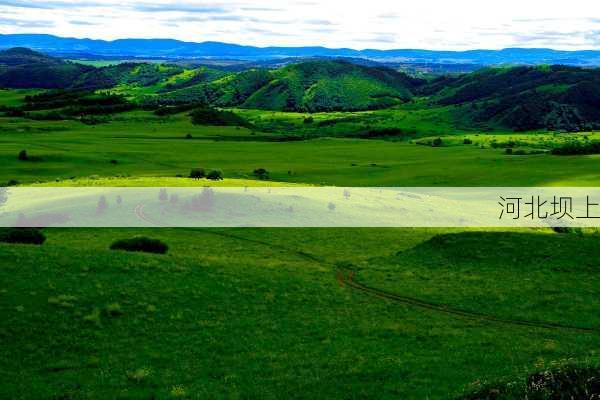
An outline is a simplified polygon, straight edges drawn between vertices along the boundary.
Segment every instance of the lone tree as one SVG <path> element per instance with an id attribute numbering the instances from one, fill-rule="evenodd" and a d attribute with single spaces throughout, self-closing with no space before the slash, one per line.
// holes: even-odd
<path id="1" fill-rule="evenodd" d="M 21 161 L 27 161 L 29 158 L 26 150 L 21 150 L 18 155 L 18 159 Z"/>
<path id="2" fill-rule="evenodd" d="M 203 178 L 206 177 L 206 174 L 204 169 L 202 168 L 194 168 L 196 169 L 192 169 L 189 176 L 190 178 L 198 180 Z"/>
<path id="3" fill-rule="evenodd" d="M 261 180 L 265 180 L 269 179 L 269 172 L 264 168 L 258 168 L 253 171 L 254 176 Z"/>
<path id="4" fill-rule="evenodd" d="M 212 170 L 207 174 L 206 178 L 210 180 L 216 181 L 223 180 L 223 175 L 222 171 L 218 170 Z"/>

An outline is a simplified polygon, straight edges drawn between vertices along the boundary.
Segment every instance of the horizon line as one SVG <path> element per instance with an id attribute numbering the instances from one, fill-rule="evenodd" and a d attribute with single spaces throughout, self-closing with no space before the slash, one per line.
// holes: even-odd
<path id="1" fill-rule="evenodd" d="M 86 37 L 64 36 L 48 33 L 37 33 L 0 33 L 0 37 L 7 36 L 46 36 L 61 39 L 85 40 L 109 43 L 114 43 L 119 41 L 132 40 L 163 41 L 172 41 L 189 44 L 204 44 L 211 43 L 253 48 L 261 49 L 284 48 L 288 49 L 317 48 L 332 50 L 347 50 L 360 52 L 369 51 L 378 51 L 382 52 L 399 51 L 422 51 L 439 52 L 462 53 L 480 51 L 492 51 L 499 52 L 509 50 L 542 50 L 571 53 L 580 52 L 600 52 L 600 49 L 595 49 L 591 48 L 574 50 L 566 50 L 548 47 L 513 47 L 491 48 L 473 48 L 464 50 L 446 49 L 436 49 L 412 47 L 383 49 L 370 47 L 366 48 L 340 47 L 329 47 L 322 45 L 295 45 L 289 46 L 275 45 L 261 46 L 211 40 L 203 41 L 192 41 L 163 37 L 125 37 L 114 39 L 105 39 Z"/>

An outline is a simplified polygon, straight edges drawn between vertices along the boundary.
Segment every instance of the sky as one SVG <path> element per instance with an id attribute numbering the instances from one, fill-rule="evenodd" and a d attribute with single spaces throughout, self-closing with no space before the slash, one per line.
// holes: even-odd
<path id="1" fill-rule="evenodd" d="M 175 1 L 153 0 L 92 0 L 88 1 L 68 0 L 0 0 L 0 33 L 46 33 L 58 36 L 112 40 L 122 38 L 170 38 L 194 42 L 215 41 L 261 46 L 313 46 L 390 49 L 395 48 L 416 48 L 442 50 L 495 49 L 511 47 L 544 47 L 567 50 L 600 49 L 600 0 L 505 0 L 501 1 L 471 0 L 360 0 L 320 0 L 253 0 Z"/>

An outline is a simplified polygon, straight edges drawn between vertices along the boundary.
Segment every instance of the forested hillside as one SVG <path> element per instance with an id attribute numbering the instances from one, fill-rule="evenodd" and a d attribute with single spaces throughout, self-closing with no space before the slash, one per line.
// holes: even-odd
<path id="1" fill-rule="evenodd" d="M 150 108 L 173 106 L 186 111 L 195 107 L 231 107 L 280 111 L 311 112 L 371 110 L 388 108 L 414 101 L 415 107 L 432 109 L 444 107 L 469 126 L 500 127 L 521 131 L 540 129 L 578 131 L 600 128 L 600 70 L 563 66 L 550 66 L 489 68 L 466 74 L 445 76 L 431 80 L 418 79 L 389 68 L 373 65 L 360 65 L 344 60 L 310 60 L 274 69 L 255 68 L 239 72 L 228 72 L 203 66 L 196 68 L 170 64 L 128 62 L 99 68 L 65 61 L 21 48 L 0 52 L 0 86 L 12 88 L 60 89 L 90 92 L 104 89 L 137 107 Z"/>
<path id="2" fill-rule="evenodd" d="M 42 88 L 46 89 L 57 88 L 63 88 L 71 86 L 76 79 L 83 74 L 94 70 L 93 67 L 70 63 L 57 58 L 47 56 L 30 50 L 25 48 L 15 48 L 0 52 L 0 86 L 14 88 Z"/>
<path id="3" fill-rule="evenodd" d="M 470 105 L 470 110 L 466 113 L 476 122 L 493 123 L 520 131 L 544 128 L 552 129 L 579 130 L 600 129 L 600 69 L 585 69 L 563 66 L 540 66 L 486 69 L 457 77 L 441 77 L 423 88 L 422 94 L 433 96 L 434 102 L 441 105 Z"/>

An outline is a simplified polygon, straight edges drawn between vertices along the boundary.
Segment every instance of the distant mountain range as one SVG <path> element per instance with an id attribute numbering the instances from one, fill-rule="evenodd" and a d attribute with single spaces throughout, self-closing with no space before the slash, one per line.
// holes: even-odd
<path id="1" fill-rule="evenodd" d="M 442 51 L 411 49 L 383 50 L 372 49 L 356 50 L 347 48 L 333 49 L 322 47 L 259 47 L 213 42 L 194 43 L 168 39 L 123 39 L 112 41 L 56 37 L 52 35 L 38 34 L 10 34 L 0 36 L 0 50 L 16 47 L 25 47 L 53 55 L 77 57 L 124 57 L 180 59 L 208 59 L 212 58 L 252 60 L 265 60 L 289 57 L 348 57 L 408 63 L 471 64 L 487 65 L 510 64 L 559 64 L 581 66 L 600 66 L 600 51 L 591 50 L 577 51 L 561 51 L 549 49 L 536 49 L 514 48 L 499 50 Z"/>

